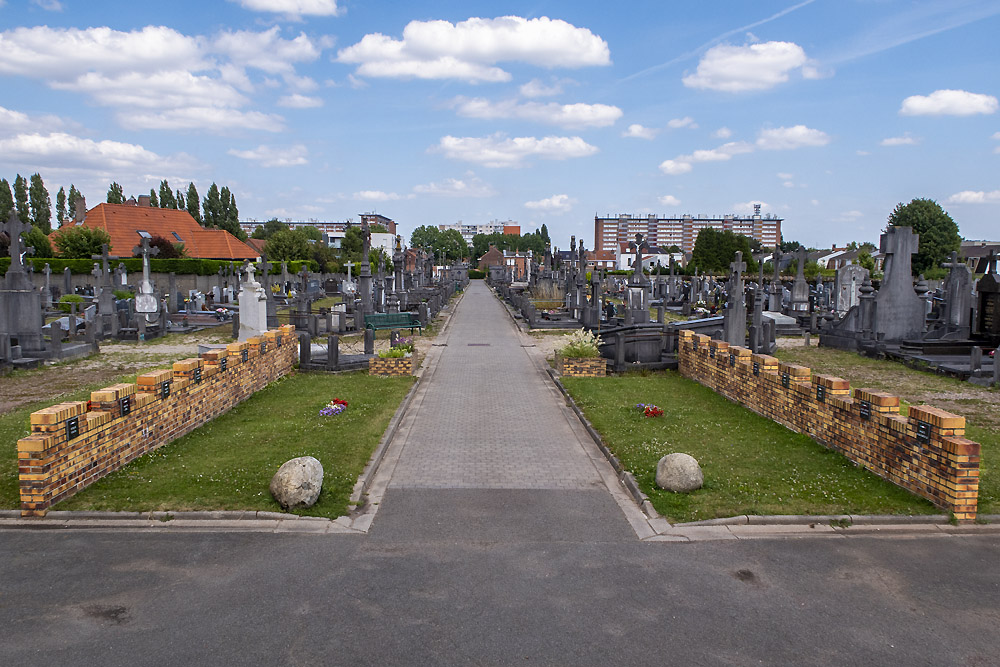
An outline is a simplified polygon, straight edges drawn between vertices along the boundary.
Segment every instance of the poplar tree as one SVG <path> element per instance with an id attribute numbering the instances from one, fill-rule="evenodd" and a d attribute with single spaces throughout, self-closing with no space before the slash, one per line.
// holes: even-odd
<path id="1" fill-rule="evenodd" d="M 179 189 L 177 189 L 175 195 L 176 205 L 176 209 L 181 210 L 186 210 L 186 205 L 185 198 L 183 192 Z"/>
<path id="2" fill-rule="evenodd" d="M 218 186 L 213 182 L 209 189 L 205 198 L 202 204 L 203 220 L 205 226 L 210 227 L 217 228 L 221 227 L 220 223 L 223 217 L 221 197 Z"/>
<path id="3" fill-rule="evenodd" d="M 107 195 L 107 203 L 114 204 L 124 204 L 125 200 L 122 186 L 116 182 L 111 182 Z M 72 192 L 72 185 L 71 187 L 71 194 Z"/>
<path id="4" fill-rule="evenodd" d="M 27 182 L 19 173 L 15 179 L 13 192 L 14 196 L 14 201 L 18 217 L 23 224 L 30 224 L 30 213 L 28 201 Z"/>
<path id="5" fill-rule="evenodd" d="M 83 195 L 76 189 L 74 184 L 71 183 L 71 186 L 68 195 L 68 215 L 71 220 L 75 220 L 77 210 L 76 208 L 78 199 Z"/>
<path id="6" fill-rule="evenodd" d="M 30 182 L 29 195 L 32 224 L 44 234 L 51 232 L 51 201 L 50 196 L 39 173 L 31 175 Z"/>
<path id="7" fill-rule="evenodd" d="M 202 217 L 200 209 L 200 200 L 198 192 L 194 183 L 190 181 L 187 193 L 187 209 L 190 215 L 200 224 L 202 221 Z"/>
<path id="8" fill-rule="evenodd" d="M 157 194 L 155 190 L 151 188 L 150 193 L 150 207 L 160 207 L 158 200 Z"/>
<path id="9" fill-rule="evenodd" d="M 167 180 L 162 180 L 159 187 L 159 204 L 160 208 L 169 209 L 177 209 L 177 202 Z"/>
<path id="10" fill-rule="evenodd" d="M 0 222 L 6 223 L 9 217 L 11 212 L 14 208 L 14 202 L 9 183 L 6 179 L 0 179 Z"/>
<path id="11" fill-rule="evenodd" d="M 64 187 L 60 187 L 56 199 L 56 213 L 57 221 L 60 226 L 66 217 L 66 193 Z"/>

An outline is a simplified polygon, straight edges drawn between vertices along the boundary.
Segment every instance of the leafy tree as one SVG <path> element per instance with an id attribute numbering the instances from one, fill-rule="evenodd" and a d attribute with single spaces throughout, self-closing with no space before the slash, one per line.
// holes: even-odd
<path id="1" fill-rule="evenodd" d="M 83 226 L 74 226 L 54 232 L 53 239 L 60 256 L 69 259 L 88 259 L 93 255 L 101 253 L 103 244 L 111 244 L 110 235 L 102 229 Z"/>
<path id="2" fill-rule="evenodd" d="M 220 197 L 222 208 L 222 218 L 220 224 L 221 227 L 243 241 L 247 238 L 239 224 L 238 210 L 236 204 L 236 199 L 227 186 L 224 186 L 220 192 Z"/>
<path id="3" fill-rule="evenodd" d="M 51 200 L 48 192 L 39 173 L 36 173 L 31 176 L 30 181 L 29 194 L 32 223 L 35 227 L 41 230 L 44 234 L 48 234 L 51 230 Z"/>
<path id="4" fill-rule="evenodd" d="M 40 258 L 49 258 L 53 257 L 52 247 L 45 232 L 35 225 L 30 231 L 22 235 L 22 239 L 26 247 L 34 247 L 33 257 Z"/>
<path id="5" fill-rule="evenodd" d="M 64 188 L 60 186 L 56 199 L 56 214 L 57 222 L 61 225 L 66 218 L 66 193 Z"/>
<path id="6" fill-rule="evenodd" d="M 718 230 L 711 228 L 704 228 L 699 233 L 695 243 L 690 264 L 706 273 L 723 274 L 728 273 L 737 251 L 742 251 L 743 260 L 747 266 L 747 273 L 751 274 L 757 272 L 757 261 L 752 257 L 749 240 L 746 236 L 737 234 L 729 230 Z"/>
<path id="7" fill-rule="evenodd" d="M 437 227 L 425 225 L 423 225 L 414 229 L 411 235 L 410 243 L 411 247 L 431 251 L 439 241 L 442 232 Z"/>
<path id="8" fill-rule="evenodd" d="M 276 232 L 268 239 L 264 249 L 269 260 L 280 261 L 292 261 L 309 259 L 311 255 L 310 245 L 305 235 L 297 230 L 282 230 Z"/>
<path id="9" fill-rule="evenodd" d="M 857 264 L 863 268 L 867 269 L 871 276 L 876 270 L 875 262 L 870 252 L 866 250 L 862 250 L 857 257 Z"/>
<path id="10" fill-rule="evenodd" d="M 539 234 L 542 239 L 544 243 L 551 243 L 551 242 L 547 228 L 547 226 L 543 223 L 541 227 L 540 234 Z"/>
<path id="11" fill-rule="evenodd" d="M 14 202 L 9 183 L 6 179 L 0 179 L 0 222 L 6 223 L 9 217 L 11 212 L 15 207 Z"/>
<path id="12" fill-rule="evenodd" d="M 114 204 L 125 204 L 125 199 L 122 186 L 116 182 L 111 182 L 107 195 L 107 203 Z"/>
<path id="13" fill-rule="evenodd" d="M 148 241 L 151 248 L 158 248 L 159 252 L 155 256 L 156 259 L 177 259 L 187 257 L 183 244 L 175 243 L 160 235 L 155 235 Z M 141 250 L 134 253 L 133 257 L 142 257 Z"/>
<path id="14" fill-rule="evenodd" d="M 333 273 L 340 271 L 340 266 L 337 260 L 337 254 L 334 249 L 320 243 L 310 244 L 311 259 L 317 262 L 321 272 Z"/>
<path id="15" fill-rule="evenodd" d="M 254 231 L 251 238 L 262 239 L 268 239 L 275 233 L 279 231 L 287 231 L 290 227 L 276 218 L 273 218 L 265 222 L 263 226 L 259 225 Z"/>
<path id="16" fill-rule="evenodd" d="M 780 243 L 780 251 L 785 254 L 793 252 L 797 250 L 802 247 L 800 243 L 796 241 L 786 241 L 782 240 Z"/>
<path id="17" fill-rule="evenodd" d="M 183 192 L 178 188 L 175 193 L 176 209 L 179 210 L 186 210 L 186 203 L 185 198 Z"/>
<path id="18" fill-rule="evenodd" d="M 203 215 L 203 222 L 206 227 L 217 228 L 221 228 L 221 222 L 223 215 L 222 204 L 219 190 L 217 185 L 213 182 L 208 191 L 202 205 Z"/>
<path id="19" fill-rule="evenodd" d="M 28 199 L 27 180 L 18 174 L 15 179 L 14 186 L 14 201 L 18 216 L 23 224 L 30 224 L 31 219 Z"/>
<path id="20" fill-rule="evenodd" d="M 166 209 L 177 209 L 177 201 L 167 180 L 162 180 L 159 186 L 159 207 Z"/>
<path id="21" fill-rule="evenodd" d="M 341 262 L 351 261 L 356 262 L 361 262 L 361 255 L 363 247 L 363 242 L 360 227 L 356 226 L 350 226 L 345 231 L 345 235 L 341 243 Z"/>
<path id="22" fill-rule="evenodd" d="M 960 249 L 961 239 L 958 226 L 947 212 L 943 210 L 937 202 L 931 199 L 914 199 L 908 204 L 899 203 L 888 218 L 888 225 L 896 227 L 908 226 L 920 236 L 918 252 L 912 258 L 912 272 L 914 276 L 921 274 L 932 275 L 939 272 L 940 265 L 946 261 L 951 253 Z"/>
<path id="23" fill-rule="evenodd" d="M 154 208 L 158 208 L 159 206 L 158 196 L 155 189 L 151 188 L 150 193 L 150 206 Z"/>
<path id="24" fill-rule="evenodd" d="M 187 192 L 187 209 L 189 213 L 199 224 L 202 223 L 202 218 L 200 208 L 200 200 L 198 192 L 194 183 L 190 181 Z"/>
<path id="25" fill-rule="evenodd" d="M 71 220 L 76 219 L 77 206 L 77 202 L 82 195 L 76 188 L 72 183 L 68 195 L 68 215 Z"/>
<path id="26" fill-rule="evenodd" d="M 305 235 L 307 239 L 315 241 L 323 241 L 323 234 L 317 227 L 310 225 L 307 225 L 296 228 Z M 375 233 L 373 228 L 371 233 Z"/>

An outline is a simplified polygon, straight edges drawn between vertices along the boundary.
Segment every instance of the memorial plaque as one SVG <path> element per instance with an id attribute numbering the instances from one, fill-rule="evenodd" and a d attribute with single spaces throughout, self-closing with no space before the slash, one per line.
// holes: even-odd
<path id="1" fill-rule="evenodd" d="M 859 406 L 859 413 L 862 420 L 870 420 L 871 416 L 871 403 L 867 401 L 860 401 Z"/>
<path id="2" fill-rule="evenodd" d="M 930 443 L 930 432 L 931 428 L 929 423 L 921 421 L 918 421 L 917 428 L 917 442 L 923 445 L 926 445 Z"/>
<path id="3" fill-rule="evenodd" d="M 260 344 L 260 353 L 261 355 L 265 354 L 267 349 L 267 345 L 266 341 L 262 341 Z"/>
<path id="4" fill-rule="evenodd" d="M 781 383 L 783 388 L 789 388 L 790 384 L 790 377 L 788 373 L 783 373 L 781 377 Z"/>
<path id="5" fill-rule="evenodd" d="M 710 358 L 712 358 L 714 359 L 716 355 L 716 348 L 712 347 L 711 346 L 709 350 L 710 354 Z"/>
<path id="6" fill-rule="evenodd" d="M 161 383 L 161 398 L 165 398 L 169 397 L 170 393 L 170 381 L 165 381 Z"/>
<path id="7" fill-rule="evenodd" d="M 135 297 L 135 309 L 137 313 L 149 314 L 150 313 L 158 313 L 158 302 L 155 295 L 139 293 Z"/>
<path id="8" fill-rule="evenodd" d="M 195 368 L 193 375 L 193 379 L 196 384 L 202 381 L 202 368 Z"/>
<path id="9" fill-rule="evenodd" d="M 127 396 L 119 399 L 120 410 L 121 416 L 126 416 L 130 414 L 131 410 L 131 396 Z"/>
<path id="10" fill-rule="evenodd" d="M 759 362 L 753 362 L 753 373 L 755 376 L 759 376 L 760 366 Z"/>
<path id="11" fill-rule="evenodd" d="M 816 390 L 816 397 L 819 402 L 825 402 L 825 387 L 821 385 L 817 385 Z"/>
<path id="12" fill-rule="evenodd" d="M 220 371 L 225 372 L 227 369 L 227 360 L 228 359 L 224 358 L 220 360 Z"/>
<path id="13" fill-rule="evenodd" d="M 248 350 L 245 349 L 241 351 L 241 361 L 245 364 L 248 360 Z"/>
<path id="14" fill-rule="evenodd" d="M 730 354 L 729 361 L 730 359 L 730 366 L 734 368 L 736 361 L 736 357 L 734 354 Z"/>
<path id="15" fill-rule="evenodd" d="M 73 417 L 66 421 L 66 432 L 67 440 L 71 440 L 79 437 L 79 422 L 78 417 Z"/>

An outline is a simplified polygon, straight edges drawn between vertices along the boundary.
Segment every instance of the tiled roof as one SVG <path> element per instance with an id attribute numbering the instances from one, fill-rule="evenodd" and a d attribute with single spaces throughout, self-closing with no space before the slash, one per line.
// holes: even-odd
<path id="1" fill-rule="evenodd" d="M 111 236 L 110 253 L 122 257 L 130 257 L 141 239 L 139 231 L 146 231 L 152 236 L 161 236 L 175 243 L 183 243 L 187 257 L 205 259 L 225 259 L 230 260 L 257 259 L 259 253 L 226 231 L 219 229 L 207 229 L 198 224 L 187 211 L 128 205 L 102 203 L 89 210 L 84 221 L 78 225 L 105 230 Z"/>

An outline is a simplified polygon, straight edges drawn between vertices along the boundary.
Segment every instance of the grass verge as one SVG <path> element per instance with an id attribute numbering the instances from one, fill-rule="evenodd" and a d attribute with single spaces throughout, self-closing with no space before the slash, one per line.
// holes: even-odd
<path id="1" fill-rule="evenodd" d="M 281 511 L 268 489 L 272 477 L 283 462 L 298 456 L 314 456 L 324 467 L 324 485 L 317 504 L 296 514 L 332 518 L 345 514 L 352 489 L 398 406 L 413 383 L 414 378 L 381 378 L 364 373 L 336 374 L 294 374 L 277 381 L 228 412 L 186 436 L 145 455 L 53 508 L 61 510 L 147 511 L 230 510 Z M 346 399 L 350 407 L 339 416 L 319 417 L 320 409 L 335 397 Z M 4 480 L 4 504 L 9 506 L 7 480 Z M 16 495 L 16 469 L 13 482 Z"/>
<path id="2" fill-rule="evenodd" d="M 600 378 L 562 378 L 564 386 L 623 466 L 634 474 L 639 486 L 659 512 L 675 523 L 747 514 L 922 514 L 941 513 L 931 503 L 885 481 L 809 439 L 725 399 L 709 389 L 670 372 Z M 706 479 L 703 488 L 687 495 L 660 490 L 655 484 L 656 464 L 661 457 L 672 452 L 687 452 L 700 462 Z M 646 418 L 634 407 L 638 403 L 654 403 L 665 411 L 662 417 Z"/>

